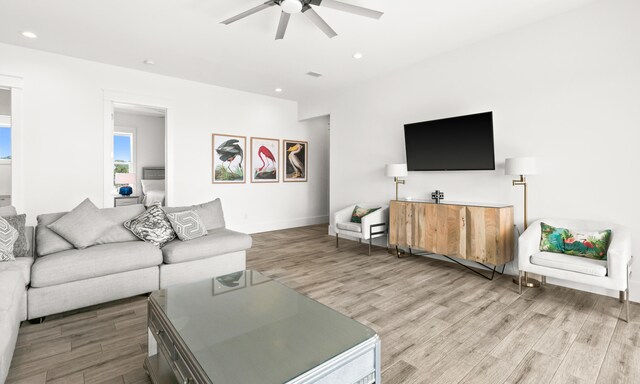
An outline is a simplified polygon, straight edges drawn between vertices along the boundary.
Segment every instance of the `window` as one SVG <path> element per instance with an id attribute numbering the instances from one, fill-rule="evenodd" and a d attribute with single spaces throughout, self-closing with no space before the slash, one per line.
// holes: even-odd
<path id="1" fill-rule="evenodd" d="M 0 126 L 0 160 L 5 162 L 10 161 L 12 157 L 11 150 L 11 128 L 4 126 Z"/>
<path id="2" fill-rule="evenodd" d="M 119 186 L 115 184 L 115 173 L 134 173 L 133 156 L 133 134 L 129 133 L 114 133 L 114 186 Z"/>

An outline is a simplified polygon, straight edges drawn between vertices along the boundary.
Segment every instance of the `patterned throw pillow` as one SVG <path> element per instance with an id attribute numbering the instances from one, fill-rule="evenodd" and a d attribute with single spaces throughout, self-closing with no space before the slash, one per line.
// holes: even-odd
<path id="1" fill-rule="evenodd" d="M 353 211 L 351 219 L 351 222 L 357 223 L 361 223 L 362 218 L 367 215 L 371 213 L 380 209 L 380 207 L 374 208 L 363 208 L 356 205 L 356 206 Z"/>
<path id="2" fill-rule="evenodd" d="M 541 222 L 542 236 L 540 246 L 541 251 L 560 253 L 600 260 L 607 260 L 607 251 L 611 235 L 611 230 L 607 230 L 595 232 L 587 232 L 583 233 L 568 229 L 562 228 L 557 228 Z"/>
<path id="3" fill-rule="evenodd" d="M 145 212 L 124 223 L 124 226 L 140 239 L 161 248 L 169 242 L 175 239 L 176 235 L 166 215 L 158 203 L 149 207 Z"/>
<path id="4" fill-rule="evenodd" d="M 15 259 L 13 249 L 14 251 L 14 245 L 19 236 L 18 231 L 10 225 L 8 221 L 1 217 L 0 218 L 0 262 L 5 261 L 14 261 Z"/>
<path id="5" fill-rule="evenodd" d="M 25 226 L 26 214 L 23 214 L 15 216 L 8 216 L 2 217 L 18 232 L 19 236 L 13 247 L 13 253 L 14 257 L 24 257 L 29 256 L 29 244 L 26 235 Z"/>
<path id="6" fill-rule="evenodd" d="M 187 211 L 168 213 L 166 214 L 171 224 L 179 239 L 183 241 L 192 240 L 207 235 L 208 232 L 200 216 L 194 211 L 189 210 Z"/>

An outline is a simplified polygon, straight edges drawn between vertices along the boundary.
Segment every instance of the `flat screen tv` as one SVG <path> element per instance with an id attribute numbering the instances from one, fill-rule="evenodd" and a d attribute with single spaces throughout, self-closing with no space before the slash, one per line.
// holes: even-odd
<path id="1" fill-rule="evenodd" d="M 495 170 L 495 164 L 492 111 L 483 113 L 454 117 L 405 125 L 405 138 L 407 165 L 409 171 L 457 171 L 480 170 Z"/>

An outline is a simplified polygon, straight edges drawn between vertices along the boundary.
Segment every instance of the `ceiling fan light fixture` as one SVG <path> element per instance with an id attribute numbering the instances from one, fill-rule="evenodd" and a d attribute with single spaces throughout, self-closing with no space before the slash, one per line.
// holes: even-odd
<path id="1" fill-rule="evenodd" d="M 285 12 L 290 14 L 302 12 L 303 5 L 300 0 L 283 0 L 280 4 L 281 9 Z"/>

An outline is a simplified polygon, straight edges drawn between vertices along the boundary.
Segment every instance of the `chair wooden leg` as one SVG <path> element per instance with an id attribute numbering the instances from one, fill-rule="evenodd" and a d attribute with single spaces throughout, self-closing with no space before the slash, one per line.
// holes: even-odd
<path id="1" fill-rule="evenodd" d="M 337 232 L 336 235 L 336 248 L 339 248 L 339 236 Z"/>

